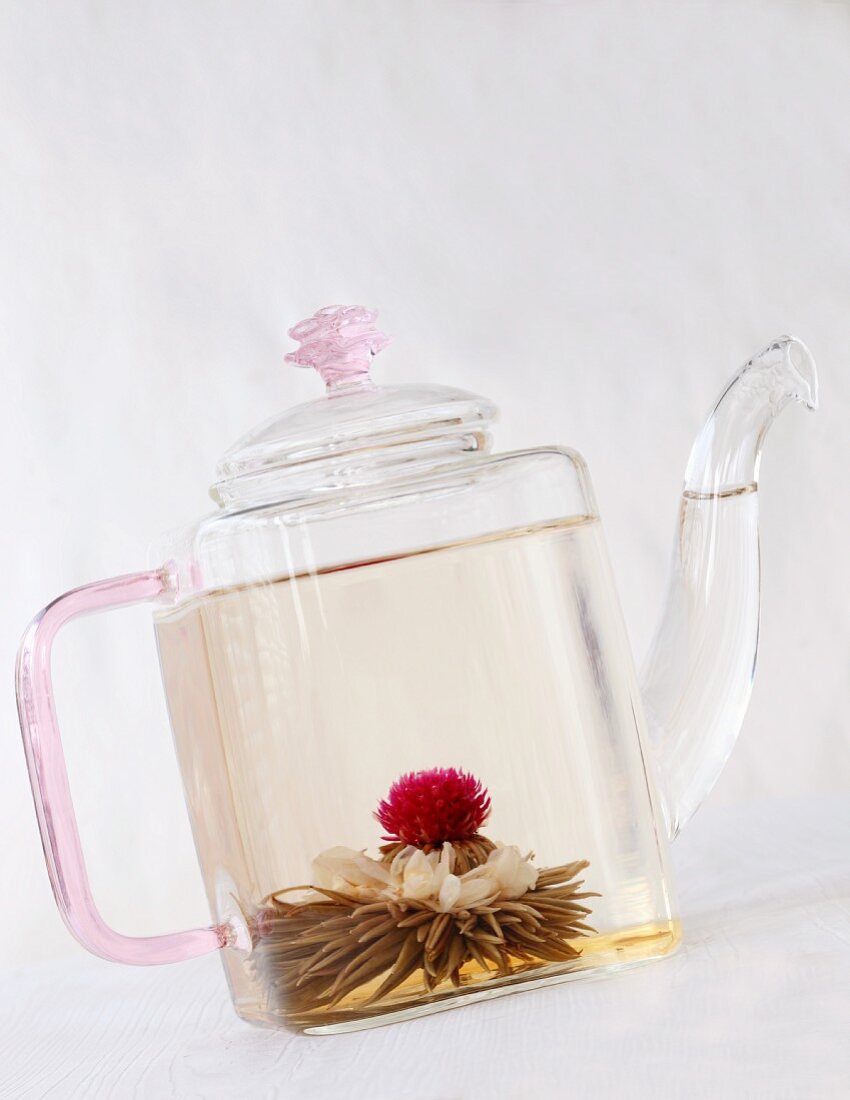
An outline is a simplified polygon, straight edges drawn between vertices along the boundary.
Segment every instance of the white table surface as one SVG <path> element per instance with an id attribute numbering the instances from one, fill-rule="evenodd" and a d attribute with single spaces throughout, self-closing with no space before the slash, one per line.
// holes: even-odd
<path id="1" fill-rule="evenodd" d="M 850 1098 L 850 797 L 823 800 L 765 805 L 733 813 L 709 803 L 674 847 L 686 942 L 674 957 L 607 978 L 522 993 L 405 1024 L 336 1037 L 303 1037 L 251 1027 L 233 1015 L 219 962 L 211 956 L 175 967 L 140 969 L 111 965 L 89 957 L 19 969 L 3 976 L 0 992 L 0 1097 L 186 1097 L 474 1100 L 489 1098 L 645 1097 L 726 1100 L 738 1098 Z"/>

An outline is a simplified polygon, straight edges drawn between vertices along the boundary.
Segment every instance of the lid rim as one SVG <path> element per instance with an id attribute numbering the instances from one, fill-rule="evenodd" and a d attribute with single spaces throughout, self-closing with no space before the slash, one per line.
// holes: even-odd
<path id="1" fill-rule="evenodd" d="M 216 480 L 209 493 L 219 502 L 246 496 L 254 480 L 277 474 L 282 482 L 307 470 L 331 472 L 332 466 L 347 458 L 362 456 L 364 460 L 350 469 L 390 467 L 396 453 L 402 461 L 406 448 L 423 445 L 438 450 L 444 440 L 449 450 L 458 451 L 458 437 L 487 434 L 487 428 L 498 416 L 497 407 L 487 399 L 467 391 L 441 386 L 426 386 L 409 383 L 382 387 L 359 388 L 301 404 L 246 434 L 226 451 L 216 466 Z M 235 484 L 242 479 L 245 492 L 238 492 Z M 321 483 L 310 477 L 315 492 Z"/>
<path id="2" fill-rule="evenodd" d="M 410 478 L 460 465 L 469 460 L 489 453 L 493 437 L 485 428 L 464 425 L 465 430 L 426 437 L 400 438 L 383 447 L 368 447 L 328 454 L 300 463 L 289 463 L 261 468 L 217 481 L 210 489 L 210 496 L 224 510 L 236 513 L 249 510 L 256 506 L 275 503 L 285 506 L 304 503 L 312 497 L 319 499 L 346 489 L 355 492 L 373 489 L 383 483 L 389 489 Z M 359 456 L 363 461 L 350 463 Z"/>

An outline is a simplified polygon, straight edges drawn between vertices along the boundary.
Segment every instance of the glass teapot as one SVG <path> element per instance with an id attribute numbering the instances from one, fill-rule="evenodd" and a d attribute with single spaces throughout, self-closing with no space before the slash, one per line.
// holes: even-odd
<path id="1" fill-rule="evenodd" d="M 88 585 L 56 599 L 33 621 L 21 644 L 17 673 L 20 722 L 49 875 L 64 922 L 83 946 L 103 958 L 134 964 L 166 963 L 220 949 L 237 1013 L 251 1021 L 320 1033 L 357 1028 L 661 957 L 675 949 L 681 932 L 668 865 L 668 844 L 711 789 L 734 744 L 750 697 L 759 620 L 758 469 L 762 443 L 772 419 L 791 400 L 817 407 L 814 361 L 800 340 L 780 336 L 730 381 L 693 445 L 680 503 L 669 594 L 642 678 L 635 673 L 587 468 L 575 450 L 549 447 L 493 455 L 490 428 L 497 411 L 487 399 L 446 386 L 376 385 L 369 376 L 373 358 L 387 343 L 371 310 L 328 307 L 290 331 L 301 347 L 286 358 L 318 370 L 328 392 L 247 434 L 223 456 L 212 491 L 218 509 L 160 547 L 157 568 Z M 151 600 L 164 684 L 197 850 L 214 924 L 207 928 L 138 939 L 111 930 L 97 912 L 87 879 L 55 716 L 50 667 L 52 639 L 63 624 L 80 614 Z"/>

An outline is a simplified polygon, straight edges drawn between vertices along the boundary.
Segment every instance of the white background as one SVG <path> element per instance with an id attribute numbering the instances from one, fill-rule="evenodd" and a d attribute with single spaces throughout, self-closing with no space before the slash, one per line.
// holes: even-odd
<path id="1" fill-rule="evenodd" d="M 691 440 L 727 375 L 773 336 L 788 330 L 807 341 L 820 367 L 822 408 L 815 417 L 789 410 L 772 431 L 762 468 L 764 603 L 759 675 L 741 743 L 702 814 L 751 799 L 850 792 L 848 725 L 850 633 L 847 490 L 850 434 L 850 4 L 835 2 L 451 2 L 31 3 L 5 2 L 0 23 L 0 333 L 3 505 L 0 665 L 7 675 L 0 728 L 0 863 L 4 899 L 0 965 L 78 951 L 53 910 L 28 790 L 11 688 L 15 646 L 28 618 L 53 595 L 81 582 L 145 566 L 153 537 L 212 506 L 205 495 L 218 454 L 253 423 L 319 392 L 318 379 L 283 365 L 287 327 L 324 303 L 361 302 L 376 307 L 395 342 L 375 368 L 379 380 L 437 380 L 485 393 L 501 405 L 500 447 L 557 442 L 578 447 L 590 464 L 637 656 L 643 655 L 661 598 L 678 489 Z M 76 802 L 96 896 L 106 917 L 126 932 L 161 931 L 207 920 L 160 693 L 148 612 L 136 610 L 70 627 L 57 646 L 57 692 Z"/>

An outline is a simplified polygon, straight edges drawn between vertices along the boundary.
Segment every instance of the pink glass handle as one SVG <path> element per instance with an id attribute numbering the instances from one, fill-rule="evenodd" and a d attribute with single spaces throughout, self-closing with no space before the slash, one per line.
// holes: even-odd
<path id="1" fill-rule="evenodd" d="M 55 712 L 51 674 L 51 649 L 56 634 L 66 622 L 85 614 L 159 598 L 173 591 L 168 566 L 158 570 L 131 574 L 90 584 L 66 593 L 47 606 L 30 624 L 19 649 L 16 676 L 18 709 L 29 774 L 49 876 L 59 910 L 70 932 L 87 950 L 107 960 L 139 965 L 173 962 L 188 959 L 226 946 L 230 938 L 228 926 L 223 925 L 149 937 L 130 937 L 116 932 L 105 924 L 94 903 L 84 861 Z"/>

